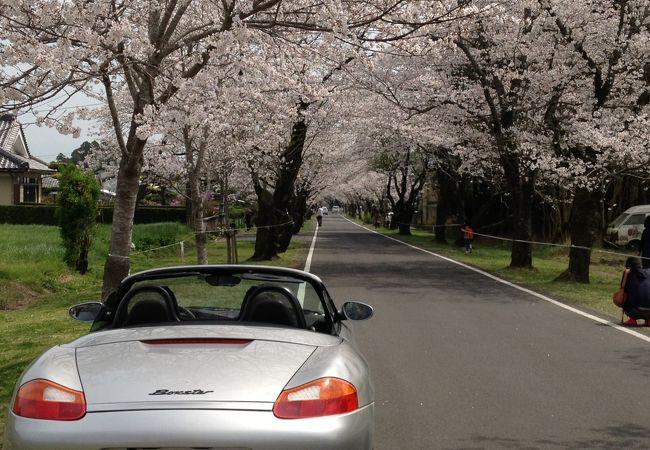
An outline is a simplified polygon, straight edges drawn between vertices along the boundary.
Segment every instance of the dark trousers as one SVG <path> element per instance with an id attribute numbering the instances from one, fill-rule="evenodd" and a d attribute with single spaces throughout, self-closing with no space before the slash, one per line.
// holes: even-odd
<path id="1" fill-rule="evenodd" d="M 624 305 L 624 311 L 627 316 L 633 319 L 646 319 L 646 320 L 650 319 L 650 308 L 640 307 L 634 307 L 626 308 Z"/>

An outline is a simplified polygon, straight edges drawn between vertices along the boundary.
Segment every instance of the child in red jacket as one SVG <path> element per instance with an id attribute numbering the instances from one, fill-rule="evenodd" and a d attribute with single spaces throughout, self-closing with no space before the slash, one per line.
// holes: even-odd
<path id="1" fill-rule="evenodd" d="M 472 242 L 474 238 L 474 232 L 469 223 L 466 222 L 461 229 L 464 234 L 464 239 L 465 249 L 466 253 L 471 253 L 472 251 Z"/>

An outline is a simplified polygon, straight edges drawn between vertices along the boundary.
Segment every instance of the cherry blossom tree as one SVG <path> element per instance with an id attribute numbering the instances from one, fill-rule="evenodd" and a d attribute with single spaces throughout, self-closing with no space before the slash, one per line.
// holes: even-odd
<path id="1" fill-rule="evenodd" d="M 614 148 L 626 155 L 626 159 L 639 162 L 639 131 L 647 125 L 643 114 L 636 113 L 635 119 L 625 119 L 620 112 L 642 108 L 644 93 L 642 79 L 644 57 L 647 53 L 647 9 L 642 2 L 624 2 L 619 6 L 596 8 L 591 3 L 578 5 L 555 2 L 520 1 L 516 2 L 474 2 L 478 13 L 419 44 L 402 43 L 397 51 L 376 63 L 366 86 L 405 111 L 424 116 L 440 125 L 437 130 L 456 130 L 459 140 L 446 144 L 461 160 L 460 171 L 503 181 L 511 199 L 514 240 L 511 262 L 513 266 L 529 267 L 532 263 L 531 242 L 533 197 L 545 186 L 561 186 L 575 192 L 580 204 L 580 187 L 593 186 L 616 160 Z M 617 89 L 613 89 L 611 99 L 615 102 L 630 100 L 613 115 L 611 107 L 600 108 L 595 118 L 593 106 L 600 103 L 591 93 L 611 90 L 611 82 L 617 77 L 626 81 Z M 580 31 L 573 35 L 570 27 L 556 19 L 562 14 L 575 21 Z M 580 148 L 592 153 L 591 161 L 581 156 Z M 588 51 L 594 51 L 599 55 L 589 62 Z M 631 139 L 620 139 L 623 130 Z M 607 64 L 598 69 L 596 60 Z M 579 212 L 574 217 L 587 217 Z"/>
<path id="2" fill-rule="evenodd" d="M 227 193 L 236 174 L 242 174 L 247 165 L 255 156 L 254 148 L 272 148 L 280 144 L 282 132 L 292 119 L 290 114 L 277 113 L 283 109 L 288 111 L 297 97 L 292 88 L 296 83 L 280 70 L 284 63 L 278 60 L 274 65 L 263 64 L 277 55 L 271 42 L 263 34 L 250 36 L 233 50 L 213 61 L 194 81 L 192 87 L 179 93 L 159 114 L 158 129 L 163 131 L 164 141 L 182 144 L 181 152 L 184 157 L 184 171 L 188 184 L 196 239 L 198 263 L 207 264 L 207 236 L 204 218 L 205 189 L 211 190 L 213 180 L 222 192 L 222 205 L 226 213 L 225 224 L 229 225 Z M 197 103 L 191 100 L 200 97 L 203 102 Z M 172 144 L 170 150 L 179 154 Z"/>
<path id="3" fill-rule="evenodd" d="M 154 175 L 189 184 L 199 245 L 204 241 L 202 196 L 207 178 L 225 186 L 235 174 L 249 173 L 259 205 L 256 259 L 268 259 L 286 247 L 311 202 L 330 196 L 380 209 L 386 198 L 393 198 L 393 210 L 408 209 L 392 197 L 397 179 L 373 171 L 370 161 L 409 161 L 392 167 L 437 169 L 439 183 L 481 178 L 504 190 L 512 213 L 512 267 L 532 266 L 532 205 L 539 199 L 552 205 L 559 193 L 573 198 L 571 255 L 567 278 L 587 282 L 589 255 L 597 230 L 596 212 L 604 186 L 621 175 L 648 176 L 647 132 L 650 97 L 649 5 L 644 0 L 568 3 L 557 0 L 440 0 L 436 1 L 268 0 L 113 2 L 0 0 L 0 26 L 6 34 L 1 41 L 0 111 L 24 110 L 43 100 L 54 106 L 38 120 L 73 133 L 73 116 L 88 118 L 99 112 L 110 127 L 114 166 L 117 174 L 117 193 L 109 255 L 105 265 L 104 296 L 128 273 L 133 214 L 142 175 Z M 84 92 L 106 106 L 98 111 L 60 109 L 75 92 Z M 399 182 L 402 201 L 422 187 L 421 177 L 406 173 Z M 416 153 L 424 158 L 413 165 Z M 384 189 L 374 192 L 381 179 Z"/>
<path id="4" fill-rule="evenodd" d="M 599 5 L 564 5 L 551 1 L 538 0 L 539 5 L 553 23 L 556 39 L 563 44 L 575 61 L 573 68 L 577 78 L 577 89 L 557 91 L 549 108 L 547 123 L 553 134 L 556 151 L 570 154 L 584 170 L 575 188 L 570 225 L 572 246 L 569 267 L 561 278 L 584 282 L 589 282 L 590 250 L 598 234 L 600 222 L 599 208 L 602 197 L 602 186 L 611 177 L 626 173 L 647 177 L 650 159 L 647 155 L 647 131 L 650 127 L 647 115 L 650 96 L 650 65 L 650 5 L 643 1 L 625 1 Z"/>
<path id="5" fill-rule="evenodd" d="M 133 1 L 118 3 L 113 1 L 81 2 L 43 1 L 36 5 L 26 0 L 2 2 L 0 6 L 0 27 L 7 31 L 11 48 L 5 45 L 4 54 L 13 52 L 12 65 L 28 67 L 25 71 L 2 79 L 3 85 L 39 84 L 28 77 L 31 66 L 54 78 L 53 85 L 74 85 L 76 89 L 102 89 L 111 117 L 120 154 L 117 188 L 110 248 L 104 271 L 103 297 L 107 296 L 128 273 L 132 223 L 145 145 L 154 131 L 160 110 L 181 91 L 193 85 L 192 81 L 207 68 L 215 55 L 227 53 L 239 39 L 246 39 L 245 29 L 268 33 L 275 29 L 292 29 L 325 31 L 337 28 L 343 31 L 347 20 L 342 2 L 333 2 L 324 6 L 320 2 L 271 0 L 265 1 L 249 1 L 227 0 L 222 2 L 196 1 L 147 2 Z M 128 93 L 126 104 L 118 104 L 116 100 L 122 92 Z M 120 109 L 129 111 L 128 119 L 123 121 Z M 372 20 L 370 15 L 380 13 L 376 9 L 364 17 Z M 38 94 L 29 93 L 26 97 L 37 98 Z"/>

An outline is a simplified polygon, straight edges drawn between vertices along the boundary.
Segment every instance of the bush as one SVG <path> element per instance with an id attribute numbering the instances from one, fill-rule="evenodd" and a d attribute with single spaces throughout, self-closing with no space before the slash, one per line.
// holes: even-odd
<path id="1" fill-rule="evenodd" d="M 140 251 L 167 246 L 181 241 L 186 235 L 187 231 L 187 227 L 182 224 L 174 222 L 171 223 L 157 223 L 137 225 L 134 229 L 133 238 L 133 242 L 135 246 L 135 251 Z"/>
<path id="2" fill-rule="evenodd" d="M 236 206 L 231 206 L 229 209 L 229 217 L 232 219 L 240 219 L 244 217 L 245 213 L 245 209 L 244 207 Z"/>
<path id="3" fill-rule="evenodd" d="M 58 166 L 59 192 L 57 199 L 56 217 L 58 220 L 65 250 L 64 260 L 69 267 L 73 267 L 82 274 L 86 273 L 88 266 L 88 253 L 91 245 L 94 232 L 96 228 L 101 186 L 92 172 L 85 172 L 75 165 L 71 164 L 62 164 Z"/>

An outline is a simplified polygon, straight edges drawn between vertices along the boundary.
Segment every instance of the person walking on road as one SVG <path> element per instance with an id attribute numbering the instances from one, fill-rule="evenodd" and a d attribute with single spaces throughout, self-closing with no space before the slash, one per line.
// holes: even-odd
<path id="1" fill-rule="evenodd" d="M 650 268 L 650 216 L 646 216 L 644 223 L 644 229 L 642 233 L 641 240 L 640 249 L 641 263 L 643 268 L 646 269 Z"/>
<path id="2" fill-rule="evenodd" d="M 317 212 L 317 217 L 316 215 L 318 225 L 319 227 L 322 226 L 323 214 L 323 209 L 324 208 L 320 207 Z"/>

